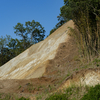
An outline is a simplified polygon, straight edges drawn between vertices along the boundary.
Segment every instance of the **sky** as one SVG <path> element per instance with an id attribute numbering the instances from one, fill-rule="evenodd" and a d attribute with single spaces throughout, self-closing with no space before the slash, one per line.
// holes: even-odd
<path id="1" fill-rule="evenodd" d="M 45 36 L 49 35 L 50 30 L 55 27 L 55 26 L 58 22 L 57 17 L 60 13 L 60 9 L 64 4 L 63 0 L 0 0 L 0 37 L 2 36 L 6 36 L 6 34 L 11 36 L 13 38 L 18 38 L 14 32 L 14 28 L 12 28 L 20 22 L 21 24 L 25 24 L 25 22 L 34 20 L 38 22 L 43 26 L 46 31 Z"/>

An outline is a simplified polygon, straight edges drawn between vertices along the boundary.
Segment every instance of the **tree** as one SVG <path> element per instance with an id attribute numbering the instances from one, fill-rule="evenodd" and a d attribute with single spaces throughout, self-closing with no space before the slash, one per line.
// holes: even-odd
<path id="1" fill-rule="evenodd" d="M 26 30 L 23 25 L 24 24 L 18 23 L 17 24 L 15 27 L 14 26 L 15 32 L 13 32 L 17 35 L 21 36 L 23 40 L 25 40 L 27 36 Z"/>
<path id="2" fill-rule="evenodd" d="M 83 16 L 80 14 L 85 13 L 86 13 L 87 9 L 89 12 L 89 19 L 91 17 L 93 21 L 94 17 L 92 16 L 97 15 L 97 16 L 100 15 L 100 0 L 64 0 L 64 6 L 60 8 L 60 13 L 61 11 L 60 16 L 61 16 L 66 20 L 68 20 L 73 19 L 75 22 L 75 19 L 79 20 L 78 19 L 80 20 L 80 16 Z"/>
<path id="3" fill-rule="evenodd" d="M 8 61 L 9 61 L 10 57 L 10 53 L 11 54 L 7 46 L 7 43 L 10 41 L 11 37 L 7 35 L 6 36 L 6 37 L 1 36 L 0 41 L 0 66 L 4 64 Z"/>
<path id="4" fill-rule="evenodd" d="M 51 30 L 49 34 L 50 35 L 55 31 L 58 29 L 55 27 L 52 29 Z"/>
<path id="5" fill-rule="evenodd" d="M 45 35 L 44 36 L 45 31 L 43 26 L 42 28 L 42 26 L 39 22 L 35 22 L 33 19 L 32 22 L 29 21 L 25 23 L 26 29 L 28 34 L 30 34 L 31 44 L 34 44 L 39 42 L 43 40 Z"/>
<path id="6" fill-rule="evenodd" d="M 24 23 L 26 24 L 24 25 L 20 23 L 16 23 L 18 24 L 14 27 L 15 31 L 14 33 L 17 35 L 21 36 L 22 38 L 23 43 L 23 47 L 25 47 L 25 43 L 26 45 L 28 41 L 29 43 L 29 40 L 31 45 L 39 42 L 43 40 L 45 35 L 44 36 L 45 31 L 43 26 L 42 28 L 42 26 L 39 22 L 35 22 L 33 19 L 31 23 L 30 21 Z"/>
<path id="7" fill-rule="evenodd" d="M 25 44 L 27 37 L 27 35 L 25 27 L 24 28 L 23 24 L 19 23 L 16 23 L 18 24 L 14 27 L 15 31 L 14 33 L 17 35 L 21 36 L 22 38 L 23 44 L 24 49 L 25 48 Z"/>
<path id="8" fill-rule="evenodd" d="M 59 22 L 56 24 L 56 28 L 58 28 L 64 24 L 67 20 L 66 20 L 61 16 L 57 16 Z"/>
<path id="9" fill-rule="evenodd" d="M 57 16 L 59 22 L 57 23 L 53 29 L 52 28 L 49 34 L 50 35 L 60 27 L 64 24 L 67 20 L 66 20 L 61 16 Z"/>
<path id="10" fill-rule="evenodd" d="M 1 52 L 2 49 L 7 47 L 7 45 L 11 39 L 12 38 L 8 35 L 6 35 L 6 37 L 1 36 L 0 39 L 0 54 Z"/>
<path id="11" fill-rule="evenodd" d="M 100 0 L 64 0 L 64 6 L 60 8 L 60 16 L 63 17 L 64 20 L 68 20 L 72 19 L 74 22 L 76 26 L 80 33 L 81 34 L 74 34 L 78 36 L 75 36 L 79 38 L 76 39 L 79 41 L 81 49 L 82 49 L 83 54 L 87 55 L 88 53 L 89 57 L 95 53 L 96 55 L 100 54 L 98 53 L 98 49 L 100 48 Z M 88 52 L 87 54 L 84 52 Z M 78 37 L 80 36 L 80 38 Z"/>

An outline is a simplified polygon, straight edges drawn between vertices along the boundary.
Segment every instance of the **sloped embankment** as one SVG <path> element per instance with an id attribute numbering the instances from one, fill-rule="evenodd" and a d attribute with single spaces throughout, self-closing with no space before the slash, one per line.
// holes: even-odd
<path id="1" fill-rule="evenodd" d="M 52 34 L 47 38 L 43 41 L 32 46 L 28 49 L 19 55 L 8 62 L 2 66 L 0 68 L 0 79 L 24 79 L 37 78 L 43 76 L 43 75 L 45 72 L 45 70 L 49 60 L 54 59 L 55 56 L 57 52 L 57 50 L 59 46 L 59 44 L 63 43 L 67 41 L 69 37 L 67 34 L 69 30 L 68 27 L 70 27 L 74 28 L 74 24 L 72 20 L 66 23 Z"/>
<path id="2" fill-rule="evenodd" d="M 39 43 L 32 46 L 28 49 L 13 59 L 11 60 L 1 67 L 0 68 L 0 92 L 7 93 L 32 93 L 36 94 L 42 92 L 40 91 L 44 92 L 51 91 L 53 88 L 51 89 L 47 87 L 51 86 L 50 87 L 54 86 L 54 89 L 58 87 L 64 79 L 63 79 L 67 74 L 67 70 L 71 69 L 70 71 L 72 70 L 71 66 L 74 66 L 78 63 L 76 62 L 70 64 L 70 62 L 73 62 L 73 58 L 76 54 L 77 56 L 77 51 L 76 47 L 75 42 L 68 34 L 70 31 L 68 27 L 70 27 L 74 28 L 74 24 L 73 21 L 70 21 L 66 23 L 47 38 L 43 41 Z M 67 62 L 67 66 L 66 64 Z M 31 87 L 31 91 L 30 89 Z M 42 88 L 39 88 L 40 87 Z"/>

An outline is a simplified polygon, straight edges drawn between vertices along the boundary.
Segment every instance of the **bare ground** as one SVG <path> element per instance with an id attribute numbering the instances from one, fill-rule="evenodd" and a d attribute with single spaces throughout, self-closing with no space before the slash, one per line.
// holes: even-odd
<path id="1" fill-rule="evenodd" d="M 51 92 L 59 87 L 60 85 L 65 79 L 67 77 L 73 73 L 73 68 L 74 70 L 77 66 L 79 61 L 75 61 L 75 56 L 79 57 L 78 56 L 78 50 L 76 46 L 75 41 L 74 39 L 70 37 L 68 41 L 69 42 L 62 43 L 60 44 L 56 54 L 55 58 L 51 60 L 48 60 L 45 73 L 44 74 L 41 78 L 29 79 L 14 79 L 0 80 L 0 93 L 12 93 L 23 94 L 24 97 L 24 92 L 26 96 L 26 93 L 29 94 L 35 94 Z"/>

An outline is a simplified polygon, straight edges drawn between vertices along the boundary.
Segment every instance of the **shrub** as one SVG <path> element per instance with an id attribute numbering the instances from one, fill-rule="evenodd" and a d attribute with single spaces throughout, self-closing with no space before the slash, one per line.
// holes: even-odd
<path id="1" fill-rule="evenodd" d="M 91 87 L 87 94 L 86 94 L 80 99 L 83 100 L 100 100 L 100 85 L 99 84 L 94 87 Z"/>

